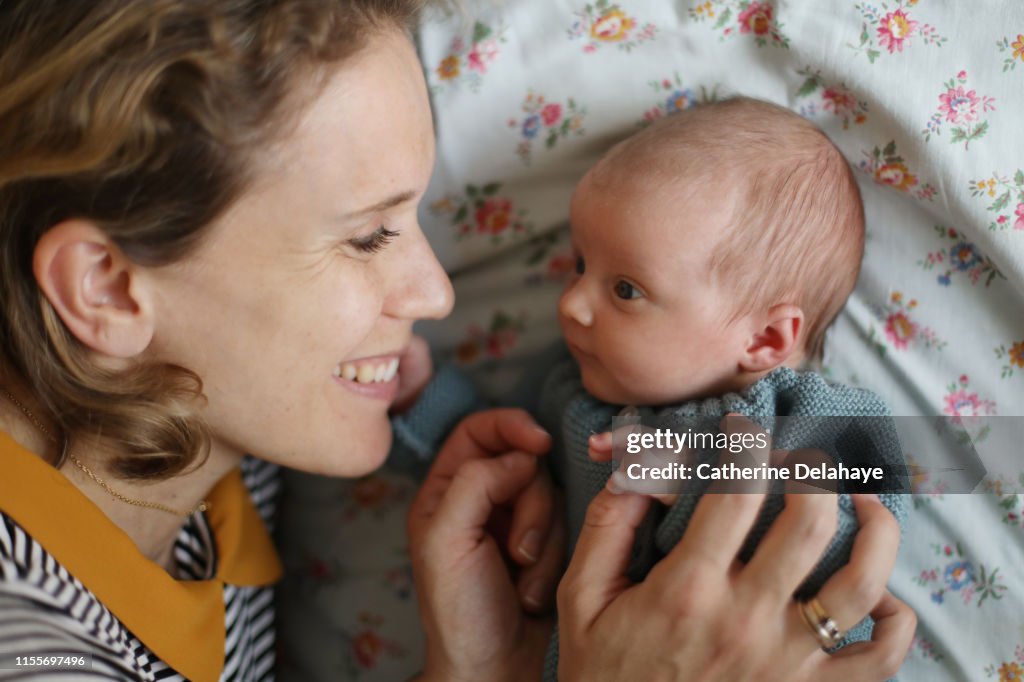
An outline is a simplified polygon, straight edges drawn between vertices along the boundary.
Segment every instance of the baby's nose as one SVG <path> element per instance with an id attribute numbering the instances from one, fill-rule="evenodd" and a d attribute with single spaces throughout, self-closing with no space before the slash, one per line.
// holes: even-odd
<path id="1" fill-rule="evenodd" d="M 568 285 L 563 292 L 559 302 L 559 312 L 562 317 L 586 327 L 592 326 L 593 321 L 593 312 L 586 295 L 585 288 L 582 284 L 582 279 Z"/>

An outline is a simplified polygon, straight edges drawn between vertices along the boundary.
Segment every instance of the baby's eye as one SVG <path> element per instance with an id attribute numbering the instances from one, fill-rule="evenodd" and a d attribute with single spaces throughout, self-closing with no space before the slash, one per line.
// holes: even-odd
<path id="1" fill-rule="evenodd" d="M 580 275 L 584 274 L 585 270 L 585 264 L 584 260 L 582 256 L 577 256 L 575 264 L 575 270 L 576 274 Z"/>
<path id="2" fill-rule="evenodd" d="M 624 300 L 629 300 L 639 298 L 643 296 L 639 289 L 638 289 L 628 282 L 624 280 L 618 280 L 614 286 L 614 291 L 617 297 Z"/>

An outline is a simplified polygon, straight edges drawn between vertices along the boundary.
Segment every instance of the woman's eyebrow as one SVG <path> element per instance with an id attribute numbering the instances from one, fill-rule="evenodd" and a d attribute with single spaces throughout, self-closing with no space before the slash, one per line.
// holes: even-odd
<path id="1" fill-rule="evenodd" d="M 418 191 L 410 190 L 398 193 L 373 205 L 347 214 L 343 216 L 346 220 L 360 217 L 389 209 L 412 200 L 418 195 Z"/>

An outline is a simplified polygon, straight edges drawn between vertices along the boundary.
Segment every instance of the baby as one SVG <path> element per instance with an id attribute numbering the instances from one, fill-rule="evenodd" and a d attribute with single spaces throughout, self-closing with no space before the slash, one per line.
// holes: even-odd
<path id="1" fill-rule="evenodd" d="M 555 477 L 565 489 L 571 543 L 578 534 L 588 502 L 604 486 L 615 466 L 588 458 L 588 437 L 609 431 L 622 406 L 638 406 L 640 414 L 685 431 L 699 417 L 716 425 L 726 413 L 739 413 L 772 433 L 773 448 L 820 448 L 834 464 L 882 466 L 885 481 L 864 488 L 840 482 L 839 490 L 902 490 L 900 447 L 884 404 L 869 392 L 833 384 L 816 374 L 792 369 L 820 353 L 826 328 L 842 308 L 857 279 L 864 244 L 864 215 L 858 187 L 845 158 L 814 125 L 782 107 L 746 97 L 701 106 L 661 120 L 611 149 L 580 181 L 571 203 L 571 231 L 577 271 L 560 298 L 559 319 L 571 359 L 550 374 L 540 397 L 539 418 L 555 437 L 552 465 Z M 680 539 L 698 498 L 711 482 L 693 481 L 673 505 L 638 534 L 633 571 L 637 580 Z M 850 498 L 840 494 L 839 530 L 823 559 L 797 595 L 812 597 L 831 573 L 848 560 L 857 523 Z M 771 495 L 745 549 L 745 560 L 783 504 L 781 495 Z M 881 494 L 881 499 L 902 522 L 905 512 L 901 494 Z M 847 641 L 868 637 L 870 625 L 849 632 Z M 778 416 L 813 419 L 783 424 Z"/>

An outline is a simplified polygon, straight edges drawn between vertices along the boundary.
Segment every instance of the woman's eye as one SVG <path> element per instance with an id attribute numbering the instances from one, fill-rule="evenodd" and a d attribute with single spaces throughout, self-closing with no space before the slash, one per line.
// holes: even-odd
<path id="1" fill-rule="evenodd" d="M 377 228 L 371 235 L 365 238 L 355 239 L 348 241 L 352 246 L 361 251 L 368 253 L 374 253 L 379 251 L 389 244 L 393 239 L 399 235 L 399 231 L 393 231 L 382 226 Z"/>
<path id="2" fill-rule="evenodd" d="M 575 264 L 575 270 L 576 274 L 580 275 L 584 274 L 585 270 L 585 265 L 584 260 L 582 256 L 577 256 Z"/>
<path id="3" fill-rule="evenodd" d="M 643 296 L 639 289 L 638 289 L 628 282 L 624 280 L 619 280 L 614 287 L 614 291 L 617 297 L 624 300 L 629 300 L 639 298 Z"/>

